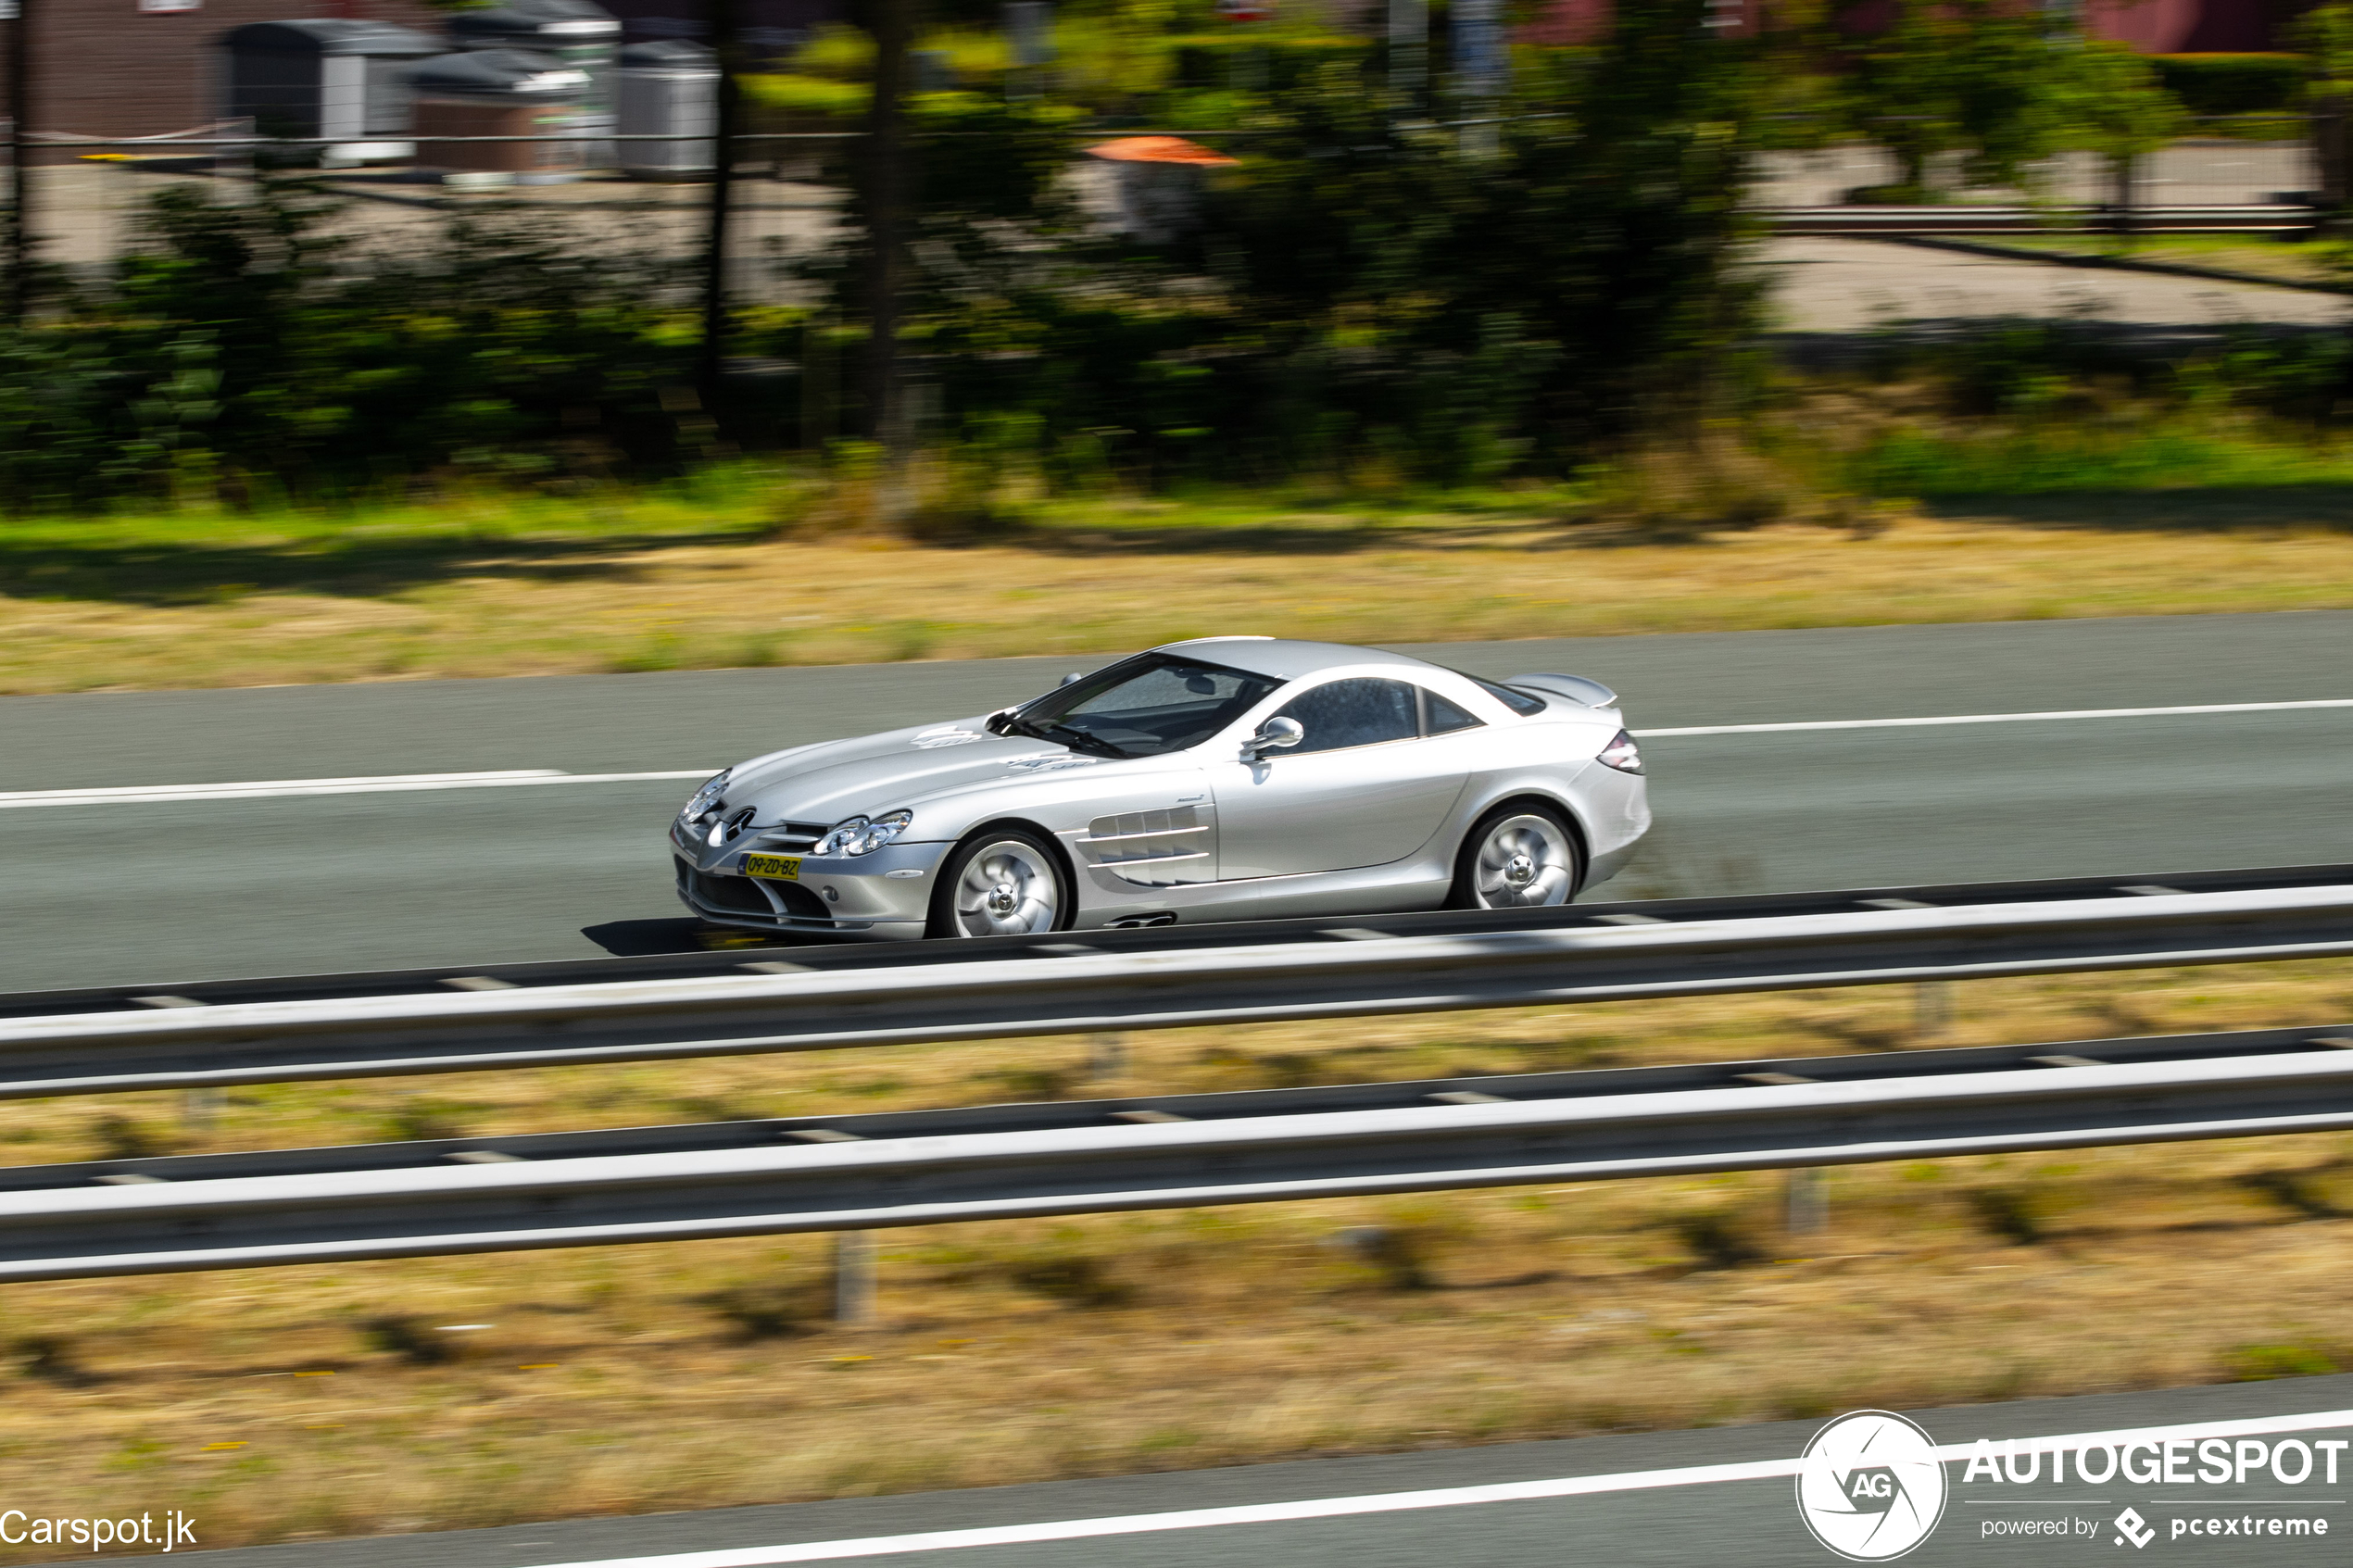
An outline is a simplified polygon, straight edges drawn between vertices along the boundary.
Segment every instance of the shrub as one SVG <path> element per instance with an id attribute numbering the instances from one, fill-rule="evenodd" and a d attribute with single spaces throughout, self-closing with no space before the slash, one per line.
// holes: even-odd
<path id="1" fill-rule="evenodd" d="M 2046 1234 L 2045 1205 L 2033 1193 L 2008 1187 L 1986 1187 L 1971 1190 L 1966 1197 L 1981 1223 L 1989 1231 L 2017 1245 L 2031 1245 L 2045 1239 Z"/>
<path id="2" fill-rule="evenodd" d="M 1137 1294 L 1133 1286 L 1110 1275 L 1101 1263 L 1093 1258 L 1074 1254 L 1058 1254 L 1022 1261 L 1009 1268 L 1008 1276 L 1018 1286 L 1065 1304 L 1088 1308 L 1107 1308 L 1127 1304 Z"/>
<path id="3" fill-rule="evenodd" d="M 2195 116 L 2221 116 L 2286 110 L 2296 108 L 2311 64 L 2304 55 L 2288 53 L 2196 53 L 2149 56 L 2161 82 Z"/>
<path id="4" fill-rule="evenodd" d="M 70 1387 L 82 1387 L 100 1381 L 81 1365 L 72 1340 L 61 1336 L 32 1336 L 18 1339 L 9 1347 L 24 1375 Z"/>
<path id="5" fill-rule="evenodd" d="M 370 1348 L 395 1355 L 412 1365 L 441 1365 L 459 1360 L 465 1348 L 462 1337 L 441 1331 L 417 1316 L 399 1314 L 382 1314 L 366 1319 L 360 1326 L 362 1338 Z"/>
<path id="6" fill-rule="evenodd" d="M 808 1285 L 771 1285 L 731 1286 L 698 1298 L 732 1327 L 742 1340 L 750 1341 L 777 1337 L 799 1331 L 825 1315 L 821 1291 Z"/>
<path id="7" fill-rule="evenodd" d="M 1428 1290 L 1437 1283 L 1431 1267 L 1436 1236 L 1430 1228 L 1412 1225 L 1362 1225 L 1344 1228 L 1332 1238 L 1334 1245 L 1377 1271 L 1381 1283 L 1389 1288 L 1400 1290 Z"/>
<path id="8" fill-rule="evenodd" d="M 2226 1363 L 2233 1376 L 2238 1381 L 2260 1381 L 2285 1377 L 2333 1374 L 2341 1369 L 2332 1353 L 2309 1343 L 2247 1345 L 2237 1348 L 2229 1355 Z"/>
<path id="9" fill-rule="evenodd" d="M 1704 1268 L 1732 1269 L 1758 1261 L 1766 1254 L 1754 1238 L 1755 1221 L 1749 1216 L 1733 1211 L 1711 1210 L 1678 1217 L 1672 1225 L 1680 1239 L 1696 1255 Z"/>
<path id="10" fill-rule="evenodd" d="M 151 1158 L 170 1154 L 176 1144 L 172 1137 L 132 1117 L 120 1113 L 107 1113 L 96 1119 L 92 1128 L 104 1160 L 132 1160 Z"/>

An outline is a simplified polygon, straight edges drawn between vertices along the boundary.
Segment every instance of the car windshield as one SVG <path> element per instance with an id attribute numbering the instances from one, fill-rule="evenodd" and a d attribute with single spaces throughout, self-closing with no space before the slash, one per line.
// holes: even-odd
<path id="1" fill-rule="evenodd" d="M 1164 653 L 1150 653 L 1119 662 L 1021 707 L 1013 717 L 1023 730 L 1086 750 L 1123 756 L 1151 756 L 1185 749 L 1209 738 L 1281 684 L 1277 680 Z"/>

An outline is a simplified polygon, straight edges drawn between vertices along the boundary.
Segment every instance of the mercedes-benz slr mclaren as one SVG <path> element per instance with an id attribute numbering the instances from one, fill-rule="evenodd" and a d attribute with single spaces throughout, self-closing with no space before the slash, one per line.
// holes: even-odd
<path id="1" fill-rule="evenodd" d="M 695 792 L 670 829 L 679 897 L 706 921 L 768 932 L 877 938 L 962 937 L 1252 919 L 1561 904 L 1620 869 L 1650 824 L 1641 759 L 1610 689 L 1584 677 L 1536 673 L 1496 683 L 1403 656 L 1325 643 L 1218 636 L 1168 645 L 1115 662 L 1031 700 L 988 715 L 778 751 L 727 769 Z"/>

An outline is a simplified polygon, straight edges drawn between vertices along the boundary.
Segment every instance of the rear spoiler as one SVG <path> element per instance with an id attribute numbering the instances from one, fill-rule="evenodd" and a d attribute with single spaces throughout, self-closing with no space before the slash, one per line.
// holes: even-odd
<path id="1" fill-rule="evenodd" d="M 1595 709 L 1616 708 L 1619 702 L 1618 695 L 1600 682 L 1578 675 L 1553 673 L 1532 673 L 1512 676 L 1504 684 L 1563 698 L 1580 706 Z"/>

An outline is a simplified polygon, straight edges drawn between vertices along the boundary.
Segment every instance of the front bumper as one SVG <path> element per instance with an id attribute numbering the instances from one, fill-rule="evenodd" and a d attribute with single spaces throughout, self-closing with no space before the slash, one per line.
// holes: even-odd
<path id="1" fill-rule="evenodd" d="M 676 891 L 690 911 L 714 923 L 761 931 L 888 940 L 920 938 L 925 932 L 937 866 L 950 846 L 937 843 L 892 844 L 865 856 L 821 858 L 745 842 L 716 849 L 681 841 L 675 831 L 672 836 Z M 741 870 L 744 854 L 783 855 L 800 861 L 796 880 L 749 877 Z"/>

